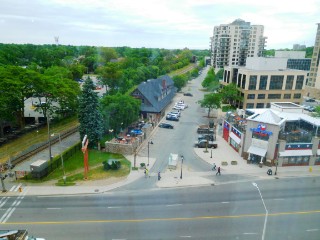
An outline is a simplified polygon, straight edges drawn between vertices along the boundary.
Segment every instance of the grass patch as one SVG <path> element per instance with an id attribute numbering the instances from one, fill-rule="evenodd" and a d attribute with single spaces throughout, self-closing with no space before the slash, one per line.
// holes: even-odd
<path id="1" fill-rule="evenodd" d="M 48 130 L 46 125 L 35 129 L 31 132 L 24 134 L 17 138 L 5 144 L 0 147 L 0 163 L 4 163 L 8 160 L 10 156 L 14 156 L 27 149 L 35 144 L 44 142 L 48 140 Z M 50 124 L 50 132 L 54 133 L 62 132 L 79 125 L 77 117 L 72 117 L 60 120 L 59 122 L 53 123 Z"/>
<path id="2" fill-rule="evenodd" d="M 123 155 L 103 152 L 96 150 L 89 150 L 89 169 L 88 178 L 91 180 L 97 180 L 112 177 L 122 177 L 128 175 L 130 172 L 131 162 L 124 158 Z M 66 180 L 67 184 L 65 185 L 62 178 L 63 174 L 63 170 L 61 167 L 56 169 L 44 178 L 40 180 L 34 179 L 30 179 L 30 176 L 20 181 L 34 183 L 42 183 L 54 180 L 58 181 L 57 185 L 61 186 L 67 186 L 74 185 L 76 182 L 83 181 L 84 175 L 83 153 L 79 149 L 75 154 L 65 161 L 64 160 L 64 165 L 67 178 Z M 110 159 L 116 159 L 121 162 L 121 168 L 118 170 L 114 170 L 104 171 L 102 162 Z"/>

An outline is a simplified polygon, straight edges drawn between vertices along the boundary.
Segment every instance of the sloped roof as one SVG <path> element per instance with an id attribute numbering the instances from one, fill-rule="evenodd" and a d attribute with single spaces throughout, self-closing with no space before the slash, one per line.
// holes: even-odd
<path id="1" fill-rule="evenodd" d="M 280 117 L 271 110 L 270 109 L 262 113 L 255 117 L 251 118 L 252 120 L 264 123 L 273 124 L 277 125 L 283 120 Z"/>
<path id="2" fill-rule="evenodd" d="M 167 106 L 173 98 L 177 90 L 172 79 L 167 75 L 165 75 L 155 79 L 150 79 L 146 81 L 148 82 L 143 82 L 139 84 L 138 89 L 143 96 L 150 102 L 152 106 L 147 106 L 143 104 L 141 106 L 141 111 L 150 112 L 161 112 L 161 110 Z M 169 92 L 164 98 L 159 101 L 158 102 L 158 98 L 162 96 L 162 92 L 163 92 L 166 88 Z M 165 81 L 165 89 L 163 87 L 163 81 Z"/>

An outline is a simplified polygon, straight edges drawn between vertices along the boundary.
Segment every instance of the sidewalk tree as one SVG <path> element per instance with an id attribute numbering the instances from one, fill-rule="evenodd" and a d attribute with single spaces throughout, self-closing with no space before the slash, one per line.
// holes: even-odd
<path id="1" fill-rule="evenodd" d="M 173 77 L 174 86 L 177 88 L 177 92 L 181 91 L 182 87 L 184 87 L 185 86 L 187 81 L 185 75 L 177 75 Z"/>
<path id="2" fill-rule="evenodd" d="M 96 92 L 94 92 L 95 88 L 92 80 L 88 77 L 84 82 L 82 92 L 80 93 L 79 100 L 78 116 L 80 125 L 79 129 L 81 141 L 86 134 L 89 140 L 89 147 L 97 146 L 97 144 L 102 137 L 103 129 L 103 119 L 100 110 L 99 98 Z"/>
<path id="3" fill-rule="evenodd" d="M 209 93 L 211 94 L 206 94 L 202 100 L 198 101 L 201 107 L 208 108 L 208 116 L 209 118 L 212 109 L 219 109 L 221 106 L 221 95 L 218 93 Z"/>

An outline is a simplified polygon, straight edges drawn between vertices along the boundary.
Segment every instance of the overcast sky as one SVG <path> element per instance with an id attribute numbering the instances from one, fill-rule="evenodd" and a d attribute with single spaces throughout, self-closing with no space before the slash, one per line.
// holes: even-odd
<path id="1" fill-rule="evenodd" d="M 301 1 L 283 0 L 168 0 L 1 0 L 0 9 L 0 43 L 18 43 L 51 44 L 55 43 L 54 36 L 59 36 L 59 44 L 72 45 L 108 46 L 150 47 L 171 49 L 175 48 L 208 49 L 214 26 L 222 24 L 227 24 L 239 18 L 257 25 L 264 25 L 265 29 L 264 35 L 268 38 L 266 49 L 292 48 L 293 44 L 304 44 L 308 46 L 314 45 L 317 28 L 316 23 L 320 23 L 320 0 L 307 0 Z"/>

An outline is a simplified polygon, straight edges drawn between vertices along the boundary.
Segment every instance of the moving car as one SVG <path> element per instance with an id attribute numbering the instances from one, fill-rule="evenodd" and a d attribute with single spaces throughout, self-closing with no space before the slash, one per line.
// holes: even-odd
<path id="1" fill-rule="evenodd" d="M 193 94 L 192 94 L 188 92 L 183 94 L 185 95 L 183 96 L 188 96 L 193 97 Z"/>
<path id="2" fill-rule="evenodd" d="M 164 128 L 173 129 L 174 127 L 174 126 L 168 123 L 160 123 L 159 126 L 160 128 Z"/>

